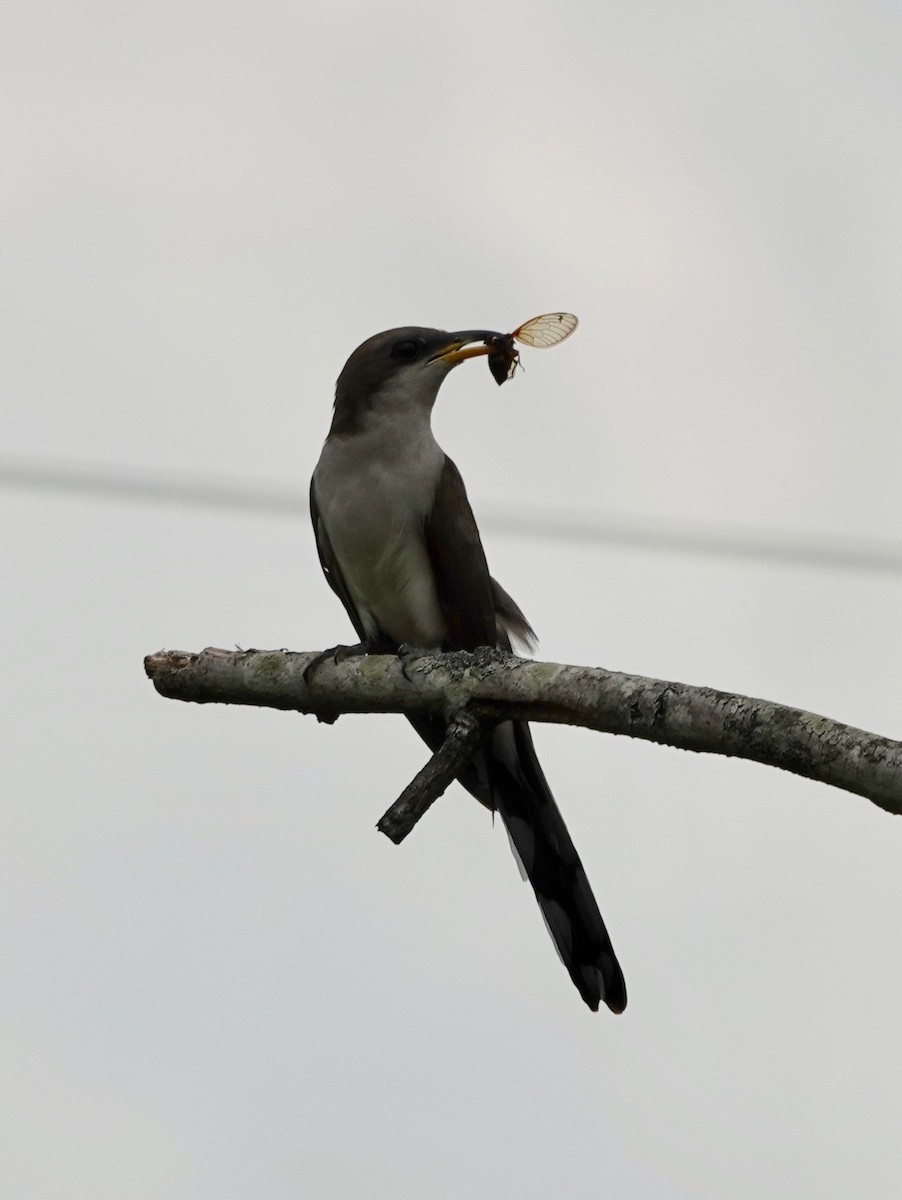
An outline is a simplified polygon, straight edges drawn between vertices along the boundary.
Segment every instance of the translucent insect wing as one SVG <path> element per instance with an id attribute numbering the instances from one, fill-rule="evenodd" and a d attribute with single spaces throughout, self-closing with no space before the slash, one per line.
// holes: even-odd
<path id="1" fill-rule="evenodd" d="M 537 316 L 525 322 L 510 335 L 523 344 L 536 348 L 546 348 L 556 345 L 572 334 L 578 325 L 578 317 L 569 313 L 557 312 Z"/>

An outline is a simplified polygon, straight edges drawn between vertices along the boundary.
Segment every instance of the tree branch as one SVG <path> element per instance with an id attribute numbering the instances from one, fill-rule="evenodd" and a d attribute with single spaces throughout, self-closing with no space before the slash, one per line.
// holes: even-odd
<path id="1" fill-rule="evenodd" d="M 443 743 L 402 794 L 377 823 L 377 828 L 396 844 L 400 844 L 427 810 L 444 792 L 460 771 L 472 758 L 479 744 L 481 728 L 478 719 L 464 709 L 455 715 L 448 725 Z"/>
<path id="2" fill-rule="evenodd" d="M 799 709 L 716 690 L 592 668 L 529 661 L 491 649 L 419 657 L 403 666 L 395 656 L 368 656 L 321 664 L 308 684 L 302 674 L 315 655 L 284 651 L 228 651 L 208 648 L 199 654 L 163 651 L 145 658 L 145 669 L 161 696 L 188 701 L 253 705 L 312 714 L 330 723 L 343 713 L 386 712 L 442 715 L 450 721 L 465 712 L 479 723 L 511 718 L 576 725 L 691 750 L 738 757 L 769 765 L 864 796 L 890 813 L 902 814 L 902 744 Z M 410 814 L 426 810 L 464 762 L 468 738 L 456 733 L 446 751 L 444 746 L 379 823 L 406 836 Z"/>

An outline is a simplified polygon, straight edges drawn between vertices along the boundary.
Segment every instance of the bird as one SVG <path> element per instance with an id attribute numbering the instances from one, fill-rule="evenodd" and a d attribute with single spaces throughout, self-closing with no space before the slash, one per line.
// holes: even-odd
<path id="1" fill-rule="evenodd" d="M 490 574 L 483 545 L 460 472 L 435 439 L 430 419 L 442 382 L 461 361 L 490 352 L 490 330 L 448 331 L 410 325 L 377 333 L 352 352 L 337 380 L 331 425 L 311 481 L 310 508 L 319 558 L 326 580 L 341 601 L 360 640 L 356 645 L 335 647 L 319 656 L 400 652 L 412 647 L 425 651 L 472 651 L 485 646 L 511 651 L 514 644 L 531 650 L 536 636 L 517 604 Z M 595 1012 L 602 1001 L 616 1014 L 626 1007 L 625 979 L 584 869 L 540 765 L 527 722 L 508 719 L 483 729 L 475 757 L 457 778 L 467 791 L 501 818 L 524 877 L 529 881 L 561 960 L 585 1003 Z M 441 717 L 410 716 L 408 720 L 433 751 L 443 742 L 446 723 Z"/>

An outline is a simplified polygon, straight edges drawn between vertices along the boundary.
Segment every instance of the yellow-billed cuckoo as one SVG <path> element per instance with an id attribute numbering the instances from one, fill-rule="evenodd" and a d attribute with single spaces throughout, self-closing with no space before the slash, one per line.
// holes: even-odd
<path id="1" fill-rule="evenodd" d="M 351 652 L 395 652 L 402 646 L 453 651 L 489 646 L 510 650 L 513 639 L 530 646 L 535 634 L 517 605 L 491 576 L 461 475 L 433 437 L 430 417 L 442 381 L 461 360 L 489 352 L 490 331 L 449 332 L 409 326 L 377 334 L 353 351 L 338 379 L 332 425 L 311 482 L 311 512 L 320 560 L 327 580 L 344 605 L 361 642 Z M 624 979 L 587 877 L 535 754 L 528 724 L 507 720 L 486 731 L 475 758 L 458 779 L 484 805 L 499 812 L 561 958 L 585 1003 L 595 1011 L 602 1000 L 616 1013 L 627 1005 Z M 440 718 L 416 718 L 410 722 L 433 750 L 442 743 L 444 731 Z"/>

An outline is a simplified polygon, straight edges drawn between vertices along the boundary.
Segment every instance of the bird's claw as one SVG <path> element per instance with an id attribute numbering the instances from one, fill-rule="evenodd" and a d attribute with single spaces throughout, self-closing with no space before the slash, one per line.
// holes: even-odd
<path id="1" fill-rule="evenodd" d="M 412 678 L 409 672 L 415 665 L 419 659 L 433 655 L 435 651 L 424 648 L 412 646 L 407 644 L 403 644 L 398 648 L 397 656 L 401 664 L 402 675 L 410 682 L 412 682 Z"/>
<path id="2" fill-rule="evenodd" d="M 309 664 L 305 668 L 303 674 L 304 683 L 309 685 L 319 668 L 325 661 L 330 660 L 335 664 L 350 658 L 367 655 L 368 651 L 364 644 L 360 643 L 352 645 L 339 644 L 316 654 Z"/>

